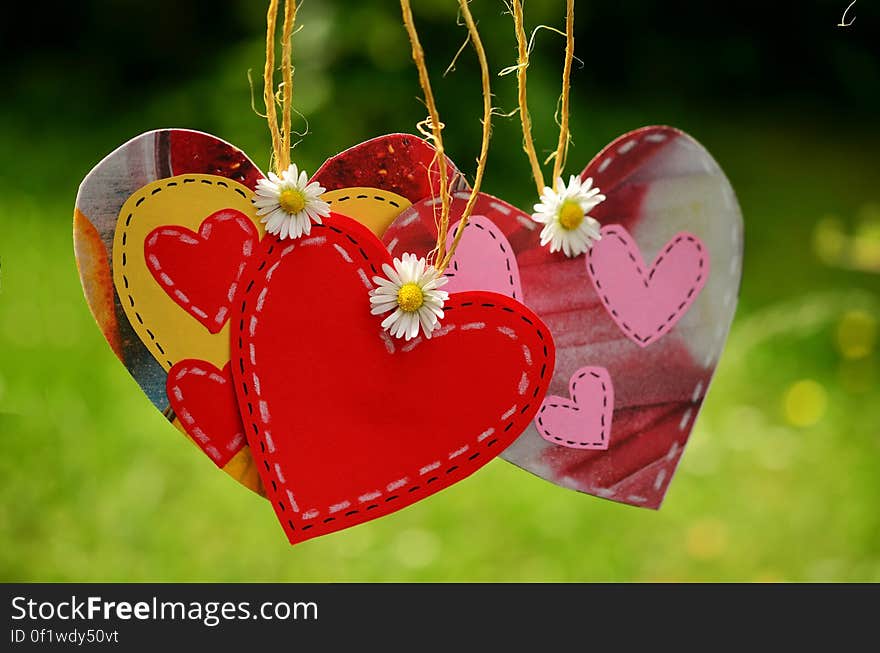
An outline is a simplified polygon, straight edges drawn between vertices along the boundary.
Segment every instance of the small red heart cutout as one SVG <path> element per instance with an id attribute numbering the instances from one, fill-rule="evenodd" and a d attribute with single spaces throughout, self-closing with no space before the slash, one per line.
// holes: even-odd
<path id="1" fill-rule="evenodd" d="M 232 303 L 242 274 L 258 240 L 258 232 L 252 221 L 238 210 L 225 209 L 209 215 L 201 224 L 198 234 L 184 227 L 169 225 L 155 228 L 144 241 L 144 253 L 148 268 L 157 282 L 175 302 L 207 328 L 213 334 L 218 333 L 229 318 Z"/>
<path id="2" fill-rule="evenodd" d="M 246 443 L 240 414 L 238 408 L 232 383 L 232 377 L 229 362 L 221 371 L 209 363 L 196 359 L 186 359 L 173 366 L 169 372 L 166 383 L 167 394 L 171 406 L 186 431 L 198 445 L 219 467 L 223 467 Z"/>
<path id="3" fill-rule="evenodd" d="M 409 342 L 393 339 L 380 326 L 383 316 L 370 315 L 369 291 L 375 286 L 371 280 L 392 257 L 373 234 L 353 220 L 334 214 L 321 225 L 313 225 L 311 237 L 286 243 L 267 236 L 249 265 L 237 302 L 232 337 L 233 374 L 246 433 L 269 498 L 292 544 L 332 532 L 402 509 L 468 476 L 504 450 L 530 422 L 540 406 L 554 369 L 555 349 L 546 326 L 529 309 L 510 298 L 489 291 L 452 294 L 444 307 L 445 317 L 430 339 L 421 336 Z"/>

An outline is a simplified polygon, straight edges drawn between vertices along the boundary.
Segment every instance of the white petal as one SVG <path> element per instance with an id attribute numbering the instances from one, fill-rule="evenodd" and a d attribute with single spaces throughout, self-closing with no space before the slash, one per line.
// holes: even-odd
<path id="1" fill-rule="evenodd" d="M 418 310 L 418 316 L 419 322 L 426 336 L 429 337 L 436 323 L 436 317 L 432 312 L 428 311 Z"/>
<path id="2" fill-rule="evenodd" d="M 380 286 L 380 291 L 388 291 L 389 293 L 393 291 L 395 294 L 399 290 L 398 286 L 391 281 L 383 277 L 374 276 L 372 281 Z"/>
<path id="3" fill-rule="evenodd" d="M 403 283 L 395 268 L 386 263 L 382 265 L 383 271 L 388 279 L 399 289 L 403 284 Z"/>
<path id="4" fill-rule="evenodd" d="M 316 181 L 312 181 L 312 182 L 305 186 L 304 191 L 307 194 L 312 195 L 316 197 L 326 192 L 326 188 Z"/>
<path id="5" fill-rule="evenodd" d="M 418 316 L 418 312 L 410 312 L 409 315 L 409 322 L 408 329 L 407 340 L 417 337 L 419 332 L 420 326 L 420 322 Z"/>

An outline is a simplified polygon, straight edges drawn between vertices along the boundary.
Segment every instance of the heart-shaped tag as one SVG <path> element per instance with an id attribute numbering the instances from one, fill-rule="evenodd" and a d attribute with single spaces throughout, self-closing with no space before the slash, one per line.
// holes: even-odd
<path id="1" fill-rule="evenodd" d="M 617 224 L 601 228 L 602 238 L 587 252 L 587 268 L 596 291 L 611 317 L 628 338 L 643 348 L 665 335 L 687 311 L 703 287 L 709 274 L 709 261 L 703 245 L 697 237 L 685 232 L 675 235 L 663 248 L 650 268 L 646 267 L 637 246 L 627 231 Z"/>
<path id="2" fill-rule="evenodd" d="M 542 404 L 535 421 L 539 434 L 549 442 L 569 448 L 603 450 L 608 449 L 612 424 L 614 401 L 613 385 L 607 371 L 600 367 L 585 367 L 576 371 L 570 381 L 570 399 L 557 396 L 547 396 Z"/>
<path id="3" fill-rule="evenodd" d="M 243 271 L 259 237 L 258 231 L 251 219 L 243 213 L 228 209 L 223 209 L 212 214 L 202 222 L 197 233 L 183 227 L 165 226 L 154 229 L 145 239 L 144 254 L 148 269 L 159 284 L 174 301 L 197 320 L 212 334 L 218 333 L 228 319 L 231 305 Z"/>
<path id="4" fill-rule="evenodd" d="M 187 431 L 203 451 L 221 468 L 246 445 L 243 427 L 234 392 L 229 362 L 221 371 L 206 361 L 190 359 L 181 361 L 170 370 L 167 382 L 167 393 L 171 406 Z"/>
<path id="5" fill-rule="evenodd" d="M 250 198 L 262 173 L 239 149 L 213 136 L 189 130 L 172 129 L 149 132 L 127 142 L 102 160 L 84 179 L 78 193 L 74 218 L 74 245 L 80 277 L 89 307 L 109 344 L 149 398 L 182 432 L 187 430 L 169 403 L 166 386 L 168 370 L 183 359 L 198 359 L 222 369 L 229 360 L 229 327 L 217 328 L 223 320 L 222 299 L 233 290 L 229 275 L 217 273 L 217 258 L 200 247 L 191 261 L 167 252 L 158 259 L 164 270 L 149 266 L 145 250 L 147 237 L 156 228 L 196 234 L 212 213 L 231 209 L 247 217 L 262 234 Z M 330 190 L 322 197 L 339 213 L 355 215 L 380 234 L 400 212 L 416 201 L 437 195 L 439 178 L 427 169 L 436 152 L 419 137 L 393 133 L 361 144 L 330 159 L 314 178 Z M 246 445 L 223 466 L 223 470 L 250 488 L 260 492 L 261 483 Z M 185 280 L 167 272 L 176 266 L 179 272 L 189 264 L 206 268 L 201 277 L 192 269 L 184 273 Z M 214 297 L 212 309 L 190 301 L 198 295 Z M 241 260 L 224 262 L 220 267 L 234 275 Z M 454 164 L 447 160 L 451 181 L 458 177 Z M 167 282 L 189 284 L 189 292 Z M 201 286 L 193 294 L 193 282 Z"/>
<path id="6" fill-rule="evenodd" d="M 586 366 L 606 368 L 614 388 L 614 415 L 608 450 L 577 449 L 547 441 L 531 426 L 501 457 L 556 484 L 638 506 L 659 508 L 689 437 L 725 341 L 735 308 L 741 274 L 742 252 L 742 218 L 733 190 L 720 168 L 704 148 L 686 134 L 670 127 L 646 127 L 619 137 L 596 156 L 580 176 L 591 177 L 608 199 L 590 213 L 604 225 L 620 225 L 634 239 L 633 258 L 655 261 L 681 231 L 693 235 L 701 243 L 712 270 L 668 329 L 644 348 L 630 339 L 598 297 L 583 257 L 569 258 L 540 246 L 540 227 L 528 214 L 496 198 L 481 193 L 473 210 L 496 224 L 515 253 L 522 283 L 523 302 L 537 313 L 550 329 L 557 347 L 556 367 L 549 391 L 564 398 L 574 373 Z M 398 252 L 428 253 L 437 239 L 432 202 L 423 201 L 401 215 L 383 237 Z M 458 269 L 485 264 L 476 252 L 466 260 L 457 255 Z M 454 195 L 452 217 L 461 215 L 467 197 Z M 469 289 L 481 289 L 479 278 L 470 274 L 475 283 Z"/>
<path id="7" fill-rule="evenodd" d="M 449 280 L 447 288 L 453 292 L 459 290 L 480 289 L 504 294 L 522 302 L 522 291 L 518 265 L 512 248 L 504 236 L 491 220 L 475 214 L 469 220 L 452 261 L 444 274 Z M 451 246 L 460 223 L 456 223 L 449 231 L 447 242 L 447 249 Z"/>
<path id="8" fill-rule="evenodd" d="M 530 310 L 504 295 L 486 292 L 453 293 L 444 306 L 445 318 L 430 339 L 394 340 L 381 327 L 382 317 L 370 314 L 369 292 L 389 254 L 376 237 L 356 221 L 334 214 L 321 225 L 313 225 L 311 236 L 289 243 L 266 237 L 247 271 L 233 321 L 233 375 L 246 434 L 274 509 L 292 544 L 338 530 L 399 510 L 470 475 L 507 447 L 532 420 L 545 394 L 553 369 L 554 345 L 543 323 Z"/>

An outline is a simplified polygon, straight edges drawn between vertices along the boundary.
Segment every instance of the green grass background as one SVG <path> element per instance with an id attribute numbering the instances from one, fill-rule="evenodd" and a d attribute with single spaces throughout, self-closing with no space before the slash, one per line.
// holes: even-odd
<path id="1" fill-rule="evenodd" d="M 205 53 L 198 71 L 179 81 L 171 75 L 142 89 L 136 80 L 111 90 L 82 72 L 69 84 L 57 62 L 31 62 L 16 93 L 0 107 L 0 581 L 388 581 L 392 580 L 541 581 L 701 580 L 880 581 L 880 403 L 877 338 L 880 255 L 880 133 L 873 118 L 829 110 L 804 111 L 795 101 L 730 107 L 722 101 L 693 105 L 673 95 L 619 95 L 591 84 L 591 61 L 576 72 L 572 124 L 575 139 L 569 172 L 577 172 L 601 146 L 622 132 L 650 123 L 676 124 L 704 142 L 731 178 L 746 216 L 746 251 L 741 301 L 729 343 L 662 511 L 645 511 L 562 490 L 499 460 L 438 496 L 377 521 L 290 548 L 269 505 L 222 474 L 161 417 L 108 349 L 83 300 L 72 252 L 71 219 L 77 184 L 88 170 L 118 144 L 147 129 L 175 126 L 203 129 L 237 144 L 265 166 L 269 149 L 265 125 L 251 110 L 246 70 L 262 68 L 261 11 L 239 2 L 236 19 L 246 23 L 249 36 Z M 293 154 L 310 172 L 337 150 L 381 133 L 412 130 L 424 113 L 395 3 L 309 3 L 297 41 L 296 107 L 309 118 L 309 131 Z M 454 74 L 440 76 L 464 36 L 446 2 L 430 2 L 416 16 L 447 31 L 430 37 L 429 58 L 452 157 L 472 175 L 478 147 L 480 99 L 472 54 L 464 54 Z M 498 117 L 485 189 L 524 207 L 533 201 L 517 120 Z M 530 87 L 539 148 L 549 150 L 556 139 L 552 115 L 558 92 L 559 40 L 547 31 L 541 35 Z M 493 71 L 513 63 L 512 36 L 500 9 L 481 15 Z M 514 109 L 514 79 L 495 77 L 496 107 Z M 548 11 L 533 20 L 560 21 Z"/>

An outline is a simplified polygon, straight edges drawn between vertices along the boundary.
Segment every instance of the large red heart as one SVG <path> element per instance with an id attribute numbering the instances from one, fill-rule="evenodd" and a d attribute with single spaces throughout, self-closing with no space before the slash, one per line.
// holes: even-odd
<path id="1" fill-rule="evenodd" d="M 175 364 L 169 371 L 166 383 L 169 402 L 187 432 L 201 449 L 213 460 L 218 467 L 223 467 L 246 443 L 240 414 L 237 409 L 229 362 L 220 370 L 208 362 L 195 359 L 186 359 Z"/>
<path id="2" fill-rule="evenodd" d="M 334 214 L 321 225 L 314 225 L 311 237 L 285 244 L 267 236 L 246 271 L 231 335 L 234 379 L 246 433 L 273 507 L 292 544 L 338 530 L 399 510 L 470 475 L 507 447 L 532 420 L 541 403 L 553 372 L 555 349 L 545 325 L 528 308 L 500 294 L 481 292 L 454 293 L 447 302 L 441 328 L 430 339 L 394 340 L 380 327 L 382 316 L 370 315 L 369 291 L 383 263 L 391 263 L 388 252 L 371 232 L 353 220 Z"/>
<path id="3" fill-rule="evenodd" d="M 148 269 L 156 280 L 174 301 L 201 323 L 212 333 L 218 333 L 229 318 L 230 308 L 247 261 L 253 252 L 258 239 L 258 233 L 252 221 L 240 211 L 225 208 L 212 214 L 201 223 L 198 234 L 180 226 L 163 226 L 152 231 L 144 242 L 144 251 Z"/>

